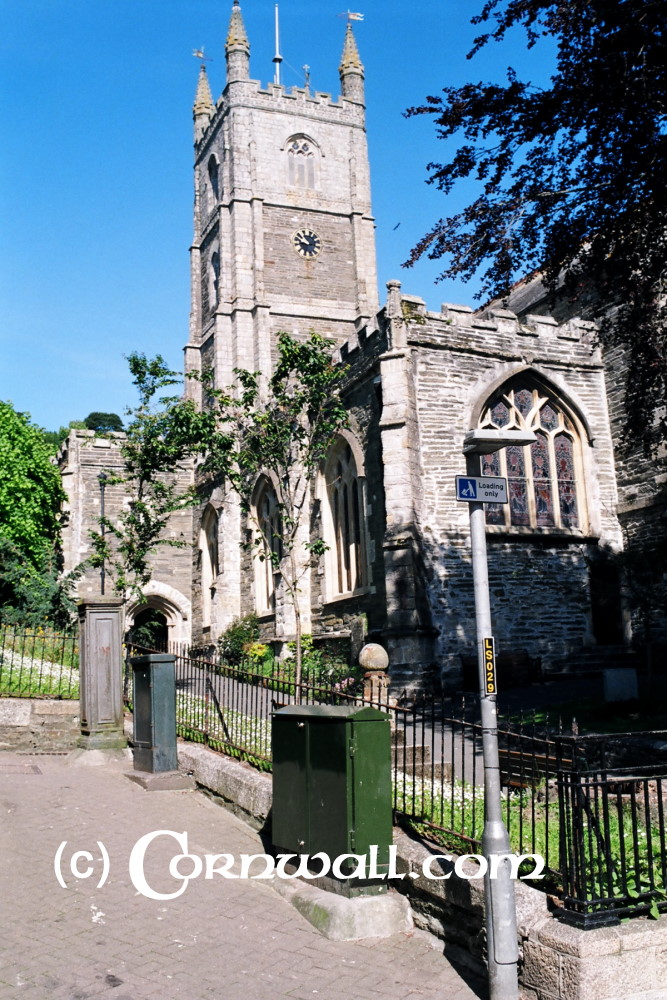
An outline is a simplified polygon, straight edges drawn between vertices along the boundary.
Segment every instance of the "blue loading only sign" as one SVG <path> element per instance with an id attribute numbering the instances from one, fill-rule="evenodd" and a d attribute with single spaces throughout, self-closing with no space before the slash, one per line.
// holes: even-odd
<path id="1" fill-rule="evenodd" d="M 496 503 L 508 503 L 507 480 L 502 477 L 474 477 L 456 476 L 456 501 L 467 502 Z"/>

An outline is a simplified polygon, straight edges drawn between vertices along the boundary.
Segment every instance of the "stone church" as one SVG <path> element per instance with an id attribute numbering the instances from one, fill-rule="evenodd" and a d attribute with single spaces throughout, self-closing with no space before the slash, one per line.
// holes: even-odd
<path id="1" fill-rule="evenodd" d="M 513 446 L 482 458 L 483 474 L 507 477 L 510 503 L 486 506 L 491 603 L 497 647 L 508 656 L 538 660 L 545 671 L 560 671 L 592 650 L 617 650 L 632 639 L 632 615 L 620 585 L 616 559 L 633 524 L 664 517 L 665 476 L 656 479 L 639 460 L 619 467 L 614 448 L 621 429 L 621 385 L 594 345 L 594 326 L 567 314 L 556 319 L 546 314 L 539 287 L 520 287 L 508 305 L 492 305 L 479 312 L 449 303 L 430 313 L 422 299 L 404 293 L 399 281 L 389 281 L 383 305 L 379 302 L 365 122 L 364 70 L 349 22 L 340 63 L 340 97 L 250 79 L 250 48 L 239 4 L 234 0 L 226 43 L 227 84 L 215 102 L 202 63 L 195 98 L 195 209 L 191 267 L 192 302 L 185 371 L 213 368 L 217 386 L 230 385 L 235 367 L 269 373 L 279 330 L 301 338 L 314 330 L 335 342 L 335 356 L 347 365 L 345 395 L 351 419 L 321 470 L 311 501 L 310 529 L 328 543 L 328 550 L 303 579 L 300 603 L 305 633 L 354 646 L 360 636 L 386 646 L 395 684 L 413 686 L 435 671 L 448 686 L 460 683 L 463 662 L 476 651 L 468 508 L 455 500 L 455 475 L 464 473 L 463 436 L 474 428 L 530 429 L 537 437 L 533 446 Z M 255 610 L 265 638 L 280 647 L 291 636 L 290 612 L 281 595 L 280 574 L 242 549 L 245 527 L 236 504 L 215 492 L 203 509 L 178 515 L 171 532 L 193 543 L 186 549 L 161 549 L 142 605 L 129 608 L 130 621 L 148 605 L 164 614 L 171 638 L 211 647 L 233 617 Z M 119 465 L 117 442 L 74 430 L 60 455 L 71 512 L 65 545 L 67 566 L 75 565 L 87 552 L 87 529 L 99 514 L 98 472 Z M 251 503 L 258 522 L 270 522 L 276 501 L 274 484 L 265 476 L 256 485 Z M 108 516 L 124 501 L 111 489 L 106 498 Z M 94 594 L 99 580 L 89 572 L 81 590 Z"/>

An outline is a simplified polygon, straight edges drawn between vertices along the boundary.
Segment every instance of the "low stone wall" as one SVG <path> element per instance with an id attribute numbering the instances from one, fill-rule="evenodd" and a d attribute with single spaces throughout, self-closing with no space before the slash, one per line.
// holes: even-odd
<path id="1" fill-rule="evenodd" d="M 47 752 L 74 750 L 80 731 L 79 701 L 52 700 L 44 699 L 0 698 L 0 750 L 33 750 Z"/>
<path id="2" fill-rule="evenodd" d="M 583 931 L 552 919 L 531 929 L 523 948 L 523 981 L 526 998 L 538 1000 L 647 1000 L 665 1000 L 667 996 L 667 917 L 663 916 L 656 922 L 639 917 L 619 926 Z"/>
<path id="3" fill-rule="evenodd" d="M 641 917 L 615 927 L 583 931 L 564 924 L 554 918 L 546 895 L 518 880 L 516 884 L 517 923 L 521 958 L 520 973 L 523 1000 L 667 1000 L 667 915 L 655 922 Z M 410 900 L 415 924 L 443 939 L 446 956 L 477 971 L 484 971 L 484 880 L 459 879 L 453 872 L 449 879 L 409 878 L 392 884 Z M 179 742 L 179 767 L 193 775 L 199 786 L 212 792 L 256 829 L 268 829 L 272 796 L 272 776 L 194 744 Z M 423 860 L 434 853 L 434 848 L 395 828 L 399 872 L 420 871 Z M 448 862 L 432 863 L 435 872 L 439 863 L 444 874 L 448 873 Z"/>
<path id="4" fill-rule="evenodd" d="M 216 795 L 234 812 L 256 829 L 262 829 L 266 824 L 270 813 L 272 801 L 272 779 L 270 775 L 261 773 L 249 765 L 215 753 L 203 746 L 178 740 L 179 768 L 192 775 L 198 785 Z"/>

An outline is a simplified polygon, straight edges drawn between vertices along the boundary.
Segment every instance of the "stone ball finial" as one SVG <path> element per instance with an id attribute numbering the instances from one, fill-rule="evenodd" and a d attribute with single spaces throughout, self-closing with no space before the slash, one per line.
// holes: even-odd
<path id="1" fill-rule="evenodd" d="M 360 651 L 358 660 L 360 666 L 366 670 L 386 670 L 389 664 L 389 658 L 387 652 L 382 646 L 376 643 L 367 643 Z"/>

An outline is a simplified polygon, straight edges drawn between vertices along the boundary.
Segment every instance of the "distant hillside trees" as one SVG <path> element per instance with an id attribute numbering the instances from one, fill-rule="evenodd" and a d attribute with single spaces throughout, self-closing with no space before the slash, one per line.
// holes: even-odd
<path id="1" fill-rule="evenodd" d="M 124 429 L 122 420 L 117 414 L 93 411 L 84 419 L 83 423 L 87 429 L 102 433 L 115 432 L 122 432 Z"/>

